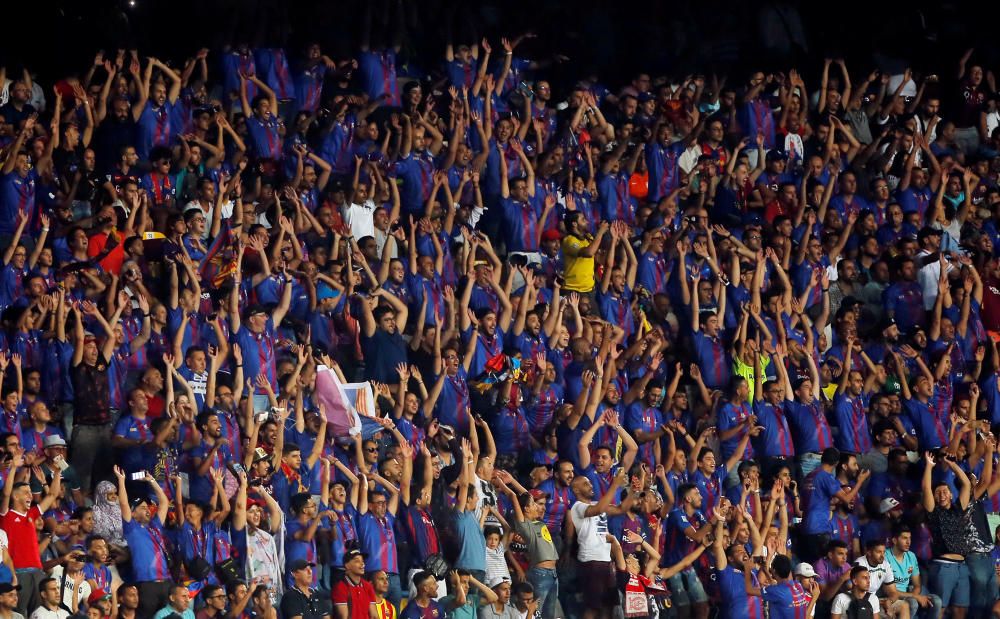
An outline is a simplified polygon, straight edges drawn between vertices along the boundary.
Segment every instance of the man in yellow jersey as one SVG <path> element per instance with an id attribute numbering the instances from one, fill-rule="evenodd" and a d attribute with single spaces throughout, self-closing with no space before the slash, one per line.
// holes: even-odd
<path id="1" fill-rule="evenodd" d="M 564 225 L 567 233 L 562 242 L 562 248 L 565 270 L 565 280 L 564 291 L 586 294 L 593 292 L 595 285 L 595 264 L 594 257 L 609 226 L 608 222 L 602 220 L 595 236 L 586 232 L 587 224 L 583 213 L 572 211 L 564 215 Z"/>
<path id="2" fill-rule="evenodd" d="M 375 607 L 377 614 L 377 619 L 396 619 L 397 614 L 396 609 L 392 604 L 385 596 L 389 590 L 389 578 L 385 571 L 377 571 L 372 578 L 372 583 L 375 594 Z"/>

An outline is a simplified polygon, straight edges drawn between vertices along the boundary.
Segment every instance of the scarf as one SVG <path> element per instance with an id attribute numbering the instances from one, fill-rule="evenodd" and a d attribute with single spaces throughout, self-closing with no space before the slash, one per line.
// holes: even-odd
<path id="1" fill-rule="evenodd" d="M 121 508 L 117 500 L 111 501 L 107 499 L 107 494 L 117 488 L 112 482 L 106 480 L 99 483 L 96 490 L 93 508 L 94 526 L 94 533 L 105 537 L 110 545 L 126 546 L 127 543 L 124 538 Z"/>

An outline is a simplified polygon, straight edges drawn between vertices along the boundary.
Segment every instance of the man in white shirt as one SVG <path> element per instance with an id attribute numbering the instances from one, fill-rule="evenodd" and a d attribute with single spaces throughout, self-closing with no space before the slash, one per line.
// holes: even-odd
<path id="1" fill-rule="evenodd" d="M 851 586 L 849 592 L 837 594 L 833 601 L 831 611 L 831 619 L 843 619 L 845 615 L 859 619 L 881 619 L 880 615 L 877 610 L 873 610 L 871 604 L 866 598 L 870 579 L 868 570 L 864 566 L 856 565 L 849 571 Z"/>
<path id="2" fill-rule="evenodd" d="M 602 495 L 600 501 L 594 502 L 595 492 L 590 480 L 583 476 L 576 477 L 570 487 L 579 500 L 572 506 L 567 524 L 575 529 L 578 543 L 579 581 L 587 585 L 583 587 L 584 619 L 610 619 L 612 609 L 618 604 L 617 586 L 611 562 L 611 545 L 608 539 L 608 515 L 624 514 L 635 498 L 630 494 L 619 506 L 611 505 L 618 489 L 626 484 L 627 474 L 624 468 L 620 468 L 614 478 L 609 490 Z"/>
<path id="3" fill-rule="evenodd" d="M 909 617 L 909 604 L 900 596 L 895 584 L 895 576 L 891 565 L 885 555 L 885 543 L 877 538 L 866 542 L 864 555 L 855 560 L 855 565 L 867 568 L 870 576 L 868 589 L 870 602 L 874 612 L 881 612 L 878 594 L 880 591 L 887 600 L 885 616 L 890 618 Z"/>
<path id="4" fill-rule="evenodd" d="M 369 185 L 363 181 L 355 184 L 350 204 L 345 204 L 343 208 L 343 218 L 346 225 L 350 227 L 351 233 L 356 241 L 366 236 L 375 236 L 374 215 L 376 207 L 375 201 L 369 195 Z"/>
<path id="5" fill-rule="evenodd" d="M 61 604 L 62 595 L 62 591 L 58 581 L 54 578 L 44 578 L 39 585 L 39 593 L 41 605 L 31 613 L 30 619 L 67 619 L 70 614 Z"/>
<path id="6" fill-rule="evenodd" d="M 938 293 L 938 286 L 942 265 L 940 260 L 930 258 L 939 252 L 942 243 L 943 231 L 938 229 L 925 226 L 918 233 L 919 252 L 914 258 L 915 265 L 918 269 L 917 279 L 922 289 L 924 306 L 928 311 L 933 309 Z M 949 273 L 953 267 L 950 263 L 946 263 Z"/>

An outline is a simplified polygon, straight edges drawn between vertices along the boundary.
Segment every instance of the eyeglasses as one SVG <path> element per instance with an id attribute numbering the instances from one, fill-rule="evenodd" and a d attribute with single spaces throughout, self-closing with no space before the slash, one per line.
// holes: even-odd
<path id="1" fill-rule="evenodd" d="M 375 453 L 377 452 L 377 448 L 371 447 L 370 448 L 366 448 L 365 451 L 369 453 Z"/>

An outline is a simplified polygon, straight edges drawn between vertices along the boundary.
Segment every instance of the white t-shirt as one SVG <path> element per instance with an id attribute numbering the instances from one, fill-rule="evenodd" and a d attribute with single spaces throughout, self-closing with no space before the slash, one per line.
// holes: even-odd
<path id="1" fill-rule="evenodd" d="M 68 608 L 72 608 L 72 600 L 74 583 L 71 577 L 67 576 L 63 588 L 63 592 L 62 603 Z M 78 587 L 78 597 L 77 599 L 79 607 L 85 606 L 91 593 L 91 587 L 85 579 Z M 62 581 L 64 566 L 58 565 L 51 570 L 51 577 L 56 579 L 57 583 Z"/>
<path id="2" fill-rule="evenodd" d="M 374 217 L 374 213 L 376 206 L 373 200 L 368 199 L 362 204 L 351 204 L 345 207 L 343 215 L 346 224 L 350 226 L 352 234 L 355 240 L 359 240 L 366 236 L 375 236 Z"/>
<path id="3" fill-rule="evenodd" d="M 584 516 L 586 509 L 595 503 L 578 501 L 573 506 L 570 513 L 576 530 L 579 547 L 578 560 L 582 562 L 589 561 L 596 561 L 609 562 L 611 558 L 611 545 L 606 538 L 608 532 L 608 518 L 606 513 L 588 517 Z"/>
<path id="4" fill-rule="evenodd" d="M 67 619 L 70 615 L 67 611 L 61 608 L 57 608 L 56 610 L 48 610 L 43 606 L 39 606 L 35 611 L 30 614 L 30 619 Z"/>
<path id="5" fill-rule="evenodd" d="M 834 598 L 831 610 L 831 615 L 844 615 L 852 601 L 851 595 L 847 593 L 840 593 Z M 879 613 L 877 599 L 873 608 L 873 613 Z M 869 603 L 872 604 L 871 599 L 869 599 Z"/>

